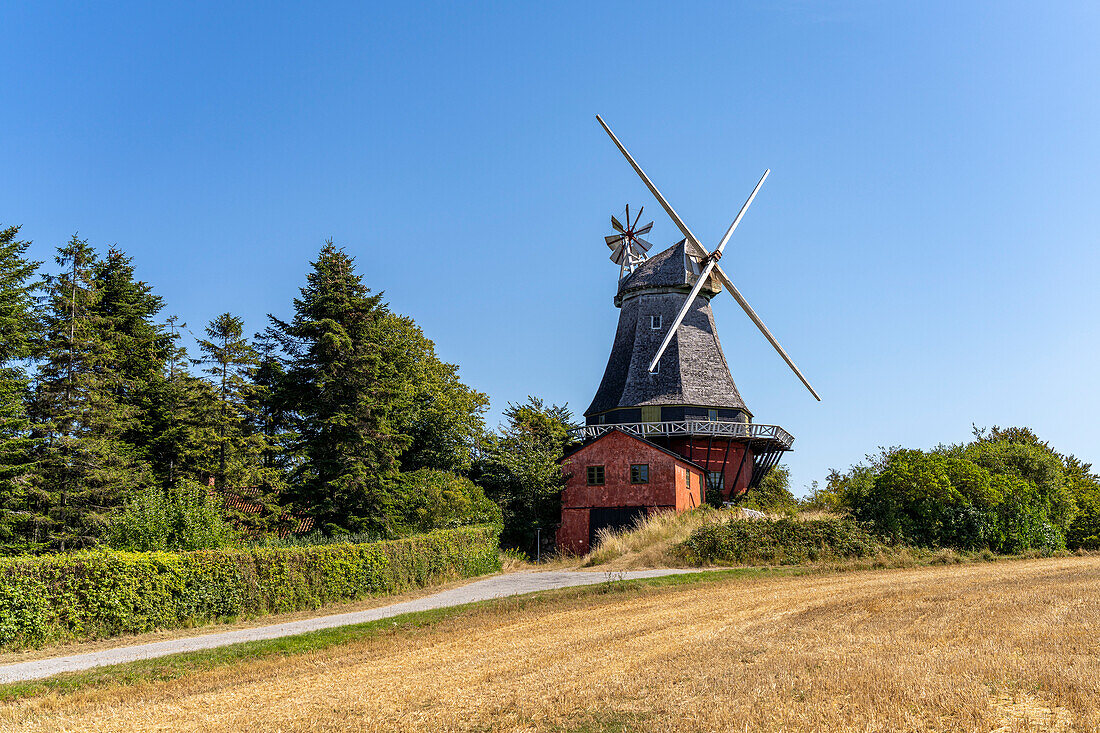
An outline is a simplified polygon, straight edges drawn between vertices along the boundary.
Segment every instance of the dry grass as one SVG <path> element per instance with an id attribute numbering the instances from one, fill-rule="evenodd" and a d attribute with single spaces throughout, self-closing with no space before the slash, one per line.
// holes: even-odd
<path id="1" fill-rule="evenodd" d="M 583 565 L 590 567 L 595 566 L 615 570 L 673 567 L 684 567 L 684 562 L 672 552 L 673 548 L 688 537 L 696 529 L 707 524 L 724 521 L 734 518 L 742 519 L 746 516 L 737 508 L 713 509 L 707 505 L 695 510 L 678 514 L 672 511 L 659 512 L 642 519 L 631 528 L 620 532 L 602 530 L 598 533 L 596 546 L 583 560 Z M 816 511 L 798 514 L 797 518 L 802 520 L 832 518 L 837 515 Z M 769 517 L 776 518 L 782 515 L 775 514 Z"/>
<path id="2" fill-rule="evenodd" d="M 780 578 L 746 579 L 600 593 L 576 593 L 537 603 L 515 602 L 454 617 L 429 630 L 385 635 L 295 657 L 254 661 L 176 679 L 23 700 L 0 709 L 0 728 L 40 731 L 129 730 L 291 731 L 382 730 L 494 731 L 498 730 L 801 731 L 867 732 L 872 731 L 1100 731 L 1100 557 L 1065 558 Z"/>
<path id="3" fill-rule="evenodd" d="M 730 512 L 702 508 L 697 510 L 678 514 L 672 511 L 659 512 L 642 519 L 631 529 L 619 532 L 602 530 L 598 533 L 596 547 L 583 559 L 584 566 L 599 566 L 617 570 L 662 567 L 676 567 L 681 563 L 672 552 L 672 548 L 684 540 L 698 527 L 727 518 Z"/>

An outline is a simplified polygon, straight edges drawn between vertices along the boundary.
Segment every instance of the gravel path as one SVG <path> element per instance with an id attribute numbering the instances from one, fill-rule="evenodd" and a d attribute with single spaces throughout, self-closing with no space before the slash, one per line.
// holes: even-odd
<path id="1" fill-rule="evenodd" d="M 296 635 L 316 630 L 363 623 L 407 613 L 454 606 L 491 599 L 525 594 L 544 590 L 601 583 L 609 579 L 609 573 L 588 571 L 550 571 L 517 573 L 495 576 L 417 599 L 357 612 L 332 615 L 266 626 L 117 648 L 101 651 L 25 662 L 0 666 L 0 684 L 44 678 L 63 673 L 252 641 Z M 655 570 L 614 572 L 610 577 L 617 580 L 655 577 L 694 571 L 663 569 Z"/>

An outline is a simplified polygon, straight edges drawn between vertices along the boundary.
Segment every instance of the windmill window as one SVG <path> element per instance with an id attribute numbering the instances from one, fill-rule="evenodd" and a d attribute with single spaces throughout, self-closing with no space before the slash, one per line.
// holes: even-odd
<path id="1" fill-rule="evenodd" d="M 605 484 L 605 470 L 603 465 L 587 466 L 587 484 L 592 486 Z"/>
<path id="2" fill-rule="evenodd" d="M 712 491 L 716 490 L 721 491 L 724 489 L 724 473 L 711 471 L 707 473 L 707 490 Z"/>
<path id="3" fill-rule="evenodd" d="M 662 328 L 662 315 L 650 315 L 650 327 L 655 330 Z"/>
<path id="4" fill-rule="evenodd" d="M 718 414 L 716 409 L 707 409 L 707 421 L 718 421 Z"/>
<path id="5" fill-rule="evenodd" d="M 632 484 L 645 484 L 649 483 L 649 464 L 633 464 L 630 468 L 630 480 Z"/>

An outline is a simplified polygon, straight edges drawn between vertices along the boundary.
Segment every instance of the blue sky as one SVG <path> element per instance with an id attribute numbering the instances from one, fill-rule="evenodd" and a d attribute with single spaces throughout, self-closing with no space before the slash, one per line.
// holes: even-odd
<path id="1" fill-rule="evenodd" d="M 1093 3 L 784 3 L 440 3 L 436 4 L 10 3 L 0 7 L 0 224 L 20 224 L 41 260 L 75 231 L 101 247 L 117 244 L 193 331 L 224 310 L 239 314 L 257 331 L 268 312 L 286 316 L 311 259 L 328 236 L 356 255 L 367 284 L 416 320 L 468 383 L 492 396 L 492 425 L 506 404 L 534 393 L 583 413 L 601 378 L 619 313 L 611 303 L 617 272 L 602 242 L 610 216 L 628 202 L 653 214 L 655 243 L 667 245 L 680 237 L 594 121 L 600 112 L 702 240 L 716 243 L 764 168 L 774 171 L 726 251 L 723 266 L 824 397 L 815 403 L 728 295 L 713 304 L 720 335 L 736 381 L 758 422 L 781 424 L 797 437 L 790 461 L 795 492 L 882 445 L 929 446 L 966 439 L 972 425 L 1029 425 L 1061 449 L 1100 463 L 1098 236 L 1100 229 L 1100 7 Z"/>

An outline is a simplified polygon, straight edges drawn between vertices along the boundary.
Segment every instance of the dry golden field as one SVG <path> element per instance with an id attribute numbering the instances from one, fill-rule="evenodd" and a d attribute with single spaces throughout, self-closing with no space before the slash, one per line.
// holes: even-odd
<path id="1" fill-rule="evenodd" d="M 375 730 L 457 731 L 534 730 L 565 731 L 1100 731 L 1100 557 L 1072 558 L 720 581 L 622 591 L 571 593 L 533 603 L 514 602 L 466 612 L 426 630 L 393 633 L 291 658 L 258 660 L 177 679 L 32 698 L 8 704 L 0 711 L 0 727 L 31 730 L 300 731 Z"/>

